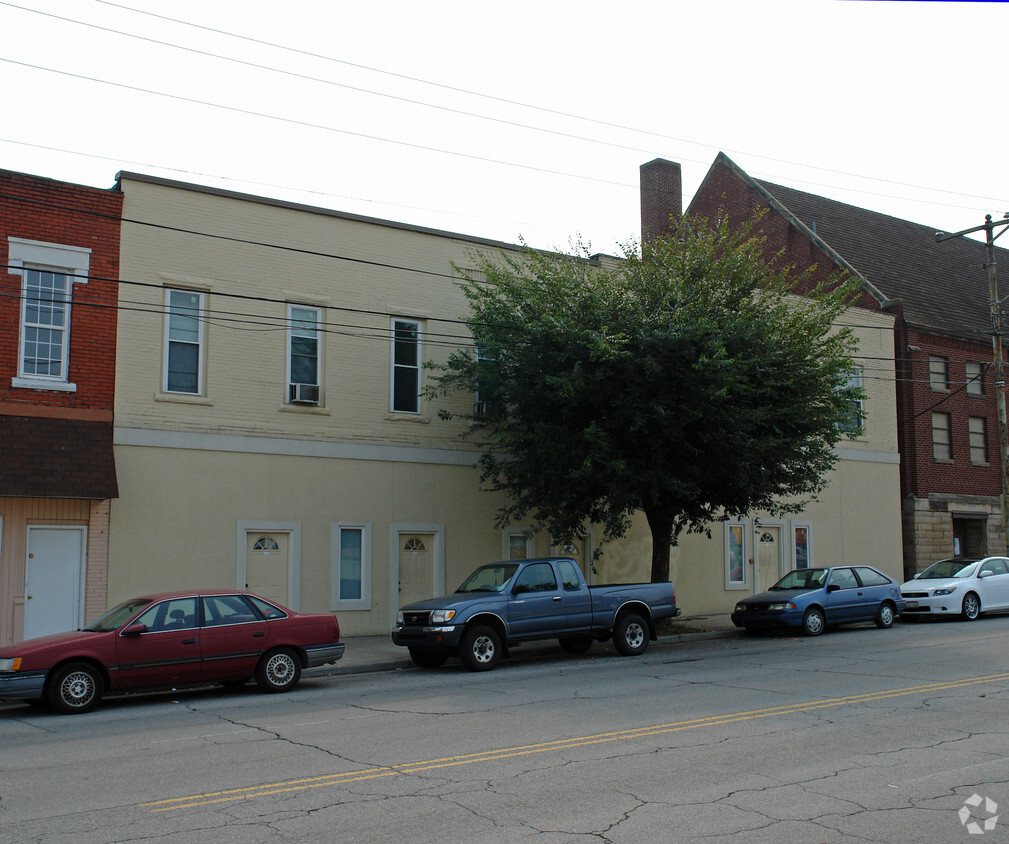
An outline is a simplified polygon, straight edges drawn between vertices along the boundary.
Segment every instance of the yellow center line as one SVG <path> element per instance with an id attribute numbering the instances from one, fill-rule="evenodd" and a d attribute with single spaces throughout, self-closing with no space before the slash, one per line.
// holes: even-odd
<path id="1" fill-rule="evenodd" d="M 897 697 L 1009 680 L 1009 672 L 977 677 L 805 702 L 629 729 L 593 735 L 447 757 L 411 763 L 305 778 L 168 799 L 139 804 L 152 812 L 162 812 L 315 788 L 327 787 L 385 777 L 402 775 L 553 751 L 582 747 L 609 742 L 629 740 L 709 726 L 715 726 L 839 706 L 870 702 Z"/>

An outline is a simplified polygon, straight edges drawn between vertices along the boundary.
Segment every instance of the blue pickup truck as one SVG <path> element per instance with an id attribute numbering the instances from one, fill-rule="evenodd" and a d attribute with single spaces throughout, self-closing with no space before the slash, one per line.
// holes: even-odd
<path id="1" fill-rule="evenodd" d="M 616 649 L 623 655 L 641 655 L 656 636 L 655 622 L 679 615 L 672 583 L 640 583 L 588 587 L 576 562 L 569 558 L 548 558 L 498 562 L 478 567 L 453 594 L 410 604 L 400 609 L 392 636 L 394 644 L 407 647 L 414 664 L 426 668 L 438 667 L 455 654 L 471 672 L 494 668 L 509 648 L 523 642 L 556 638 L 564 650 L 573 654 L 586 652 L 594 640 L 604 641 L 612 637 Z"/>

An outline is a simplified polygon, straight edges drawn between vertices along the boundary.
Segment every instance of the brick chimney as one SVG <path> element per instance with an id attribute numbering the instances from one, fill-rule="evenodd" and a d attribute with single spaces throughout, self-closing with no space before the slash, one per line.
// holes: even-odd
<path id="1" fill-rule="evenodd" d="M 643 242 L 670 229 L 670 217 L 679 218 L 682 213 L 682 191 L 681 168 L 679 164 L 661 158 L 657 158 L 639 167 L 641 222 L 641 238 Z"/>

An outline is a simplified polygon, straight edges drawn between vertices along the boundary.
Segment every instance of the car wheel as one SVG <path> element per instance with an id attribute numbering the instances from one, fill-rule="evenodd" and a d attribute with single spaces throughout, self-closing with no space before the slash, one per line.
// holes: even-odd
<path id="1" fill-rule="evenodd" d="M 802 621 L 802 629 L 805 634 L 811 636 L 816 636 L 821 634 L 826 628 L 826 622 L 824 614 L 822 610 L 816 607 L 812 607 L 806 611 Z"/>
<path id="2" fill-rule="evenodd" d="M 464 632 L 460 645 L 459 656 L 464 666 L 471 671 L 485 671 L 494 668 L 500 660 L 502 649 L 501 641 L 497 632 L 491 627 L 478 625 L 469 628 Z"/>
<path id="3" fill-rule="evenodd" d="M 567 637 L 559 639 L 559 645 L 567 654 L 577 655 L 585 653 L 591 648 L 593 641 L 592 636 L 579 636 L 575 637 Z"/>
<path id="4" fill-rule="evenodd" d="M 409 648 L 410 659 L 416 666 L 427 669 L 440 667 L 445 663 L 449 655 L 447 651 L 441 649 L 423 648 Z"/>
<path id="5" fill-rule="evenodd" d="M 85 663 L 70 663 L 57 669 L 50 678 L 47 690 L 48 701 L 53 710 L 61 714 L 72 714 L 88 712 L 95 707 L 103 695 L 104 685 L 100 672 L 92 665 Z"/>
<path id="6" fill-rule="evenodd" d="M 622 615 L 617 620 L 613 632 L 614 646 L 621 655 L 628 656 L 642 655 L 647 649 L 649 641 L 649 633 L 647 623 L 643 617 L 636 613 L 627 613 Z"/>
<path id="7" fill-rule="evenodd" d="M 880 606 L 874 620 L 877 627 L 881 629 L 886 629 L 892 627 L 895 618 L 894 611 L 894 606 L 889 602 L 885 601 Z"/>
<path id="8" fill-rule="evenodd" d="M 969 592 L 964 596 L 961 615 L 963 619 L 971 621 L 977 619 L 981 611 L 981 603 L 979 598 L 974 592 Z"/>
<path id="9" fill-rule="evenodd" d="M 279 648 L 265 654 L 260 661 L 256 670 L 256 681 L 264 691 L 271 693 L 279 693 L 289 691 L 298 683 L 301 673 L 301 665 L 300 660 L 295 652 L 287 648 Z"/>

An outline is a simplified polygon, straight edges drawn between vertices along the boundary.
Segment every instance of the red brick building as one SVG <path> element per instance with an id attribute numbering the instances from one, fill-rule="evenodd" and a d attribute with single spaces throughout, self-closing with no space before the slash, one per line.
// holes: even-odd
<path id="1" fill-rule="evenodd" d="M 942 557 L 1006 553 L 1006 535 L 1002 504 L 996 392 L 992 371 L 992 335 L 985 245 L 962 237 L 937 244 L 935 229 L 752 178 L 723 154 L 719 154 L 696 193 L 687 212 L 712 219 L 725 214 L 730 220 L 748 218 L 757 208 L 766 211 L 761 223 L 769 254 L 783 249 L 786 262 L 802 268 L 815 265 L 817 282 L 840 270 L 862 280 L 862 293 L 857 305 L 892 314 L 902 497 L 904 566 L 907 577 Z M 679 164 L 658 160 L 642 166 L 642 232 L 660 231 L 680 211 Z M 858 361 L 862 378 L 872 378 L 872 360 Z M 997 262 L 1009 267 L 1009 252 L 999 248 Z"/>
<path id="2" fill-rule="evenodd" d="M 105 610 L 110 500 L 118 495 L 112 443 L 121 210 L 123 196 L 114 190 L 103 190 L 0 170 L 0 644 L 78 626 Z"/>

